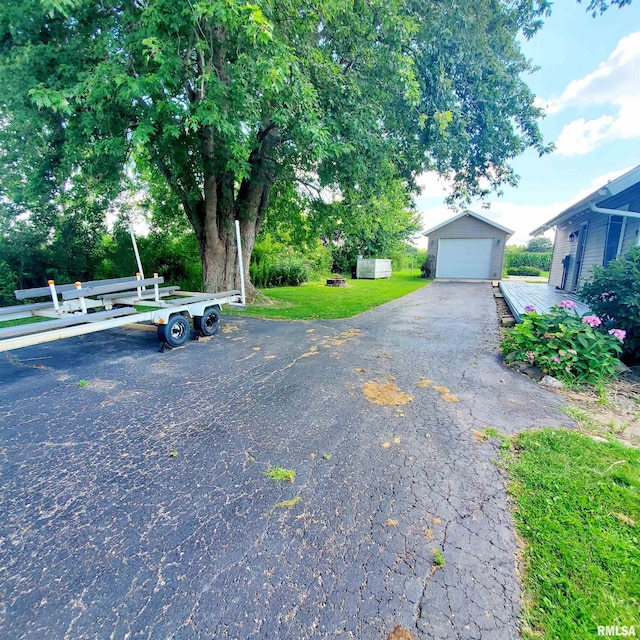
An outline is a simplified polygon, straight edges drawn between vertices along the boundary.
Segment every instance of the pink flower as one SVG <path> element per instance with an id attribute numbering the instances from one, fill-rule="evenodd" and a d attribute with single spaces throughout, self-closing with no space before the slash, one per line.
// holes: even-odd
<path id="1" fill-rule="evenodd" d="M 534 362 L 536 355 L 535 353 L 531 351 L 527 351 L 526 354 L 527 359 L 532 363 Z"/>
<path id="2" fill-rule="evenodd" d="M 626 331 L 621 329 L 610 329 L 608 332 L 609 334 L 614 336 L 620 340 L 621 341 L 623 341 L 626 337 Z"/>
<path id="3" fill-rule="evenodd" d="M 560 363 L 560 358 L 556 356 L 552 356 L 551 359 L 552 361 L 556 363 Z"/>
<path id="4" fill-rule="evenodd" d="M 582 318 L 582 322 L 588 324 L 592 327 L 600 326 L 602 324 L 602 320 L 597 316 L 585 316 Z"/>
<path id="5" fill-rule="evenodd" d="M 567 372 L 571 371 L 571 367 L 570 365 L 566 365 L 565 368 L 565 369 Z"/>
<path id="6" fill-rule="evenodd" d="M 560 307 L 566 309 L 576 309 L 578 305 L 574 302 L 570 300 L 563 300 L 557 305 Z"/>
<path id="7" fill-rule="evenodd" d="M 524 307 L 524 311 L 528 313 L 535 312 L 536 310 L 535 306 L 531 305 L 528 305 Z"/>

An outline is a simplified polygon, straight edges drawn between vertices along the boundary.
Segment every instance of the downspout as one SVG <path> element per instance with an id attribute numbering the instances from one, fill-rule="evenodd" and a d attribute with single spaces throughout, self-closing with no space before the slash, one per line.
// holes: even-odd
<path id="1" fill-rule="evenodd" d="M 594 212 L 609 215 L 616 215 L 625 217 L 636 218 L 640 218 L 640 212 L 628 211 L 616 209 L 602 208 L 590 203 L 589 206 L 590 210 Z"/>

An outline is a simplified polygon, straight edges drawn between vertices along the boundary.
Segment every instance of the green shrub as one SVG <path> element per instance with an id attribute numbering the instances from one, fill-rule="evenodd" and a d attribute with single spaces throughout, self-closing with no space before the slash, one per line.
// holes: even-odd
<path id="1" fill-rule="evenodd" d="M 600 380 L 614 376 L 618 357 L 621 352 L 624 333 L 617 329 L 606 330 L 598 316 L 579 316 L 574 310 L 576 305 L 573 301 L 563 300 L 558 306 L 554 306 L 548 314 L 538 314 L 533 307 L 527 307 L 521 323 L 515 326 L 501 344 L 503 353 L 507 359 L 536 365 L 546 373 L 568 384 L 578 383 L 597 384 Z"/>
<path id="2" fill-rule="evenodd" d="M 636 361 L 640 359 L 640 247 L 633 247 L 625 254 L 608 264 L 606 268 L 595 266 L 590 278 L 582 287 L 579 292 L 579 296 L 596 313 L 601 316 L 607 328 L 619 327 L 625 330 L 627 334 L 624 344 L 624 353 Z"/>
<path id="3" fill-rule="evenodd" d="M 508 275 L 529 276 L 540 276 L 541 270 L 535 267 L 529 266 L 520 266 L 518 267 L 510 267 L 506 269 Z"/>
<path id="4" fill-rule="evenodd" d="M 0 260 L 0 306 L 11 305 L 18 303 L 14 294 L 18 281 L 18 277 L 4 260 Z"/>
<path id="5" fill-rule="evenodd" d="M 250 274 L 252 283 L 259 288 L 266 288 L 284 286 L 296 286 L 311 279 L 313 271 L 308 261 L 302 257 L 292 253 L 288 255 L 276 256 L 269 254 L 265 255 L 250 265 Z"/>
<path id="6" fill-rule="evenodd" d="M 297 286 L 311 279 L 312 271 L 309 263 L 302 257 L 295 255 L 291 255 L 277 258 L 271 266 L 270 281 L 264 286 Z"/>
<path id="7" fill-rule="evenodd" d="M 408 245 L 403 245 L 397 249 L 392 251 L 387 255 L 380 257 L 392 259 L 392 267 L 394 272 L 407 269 L 413 267 L 416 271 L 420 271 L 422 265 L 426 259 L 427 254 L 426 249 L 416 249 L 415 247 Z"/>
<path id="8" fill-rule="evenodd" d="M 519 267 L 528 266 L 535 267 L 543 271 L 547 271 L 550 269 L 552 253 L 527 252 L 523 251 L 516 251 L 507 249 L 505 256 L 505 266 L 507 269 L 511 267 Z"/>
<path id="9" fill-rule="evenodd" d="M 315 246 L 311 246 L 305 247 L 304 254 L 304 258 L 308 261 L 312 271 L 312 278 L 320 278 L 331 273 L 332 261 L 332 253 L 330 248 L 323 245 L 321 241 L 317 240 Z"/>
<path id="10" fill-rule="evenodd" d="M 435 277 L 434 266 L 434 256 L 430 255 L 427 255 L 426 258 L 421 266 L 421 277 L 426 279 Z"/>
<path id="11" fill-rule="evenodd" d="M 271 234 L 267 233 L 256 242 L 253 250 L 250 267 L 250 275 L 252 283 L 259 288 L 266 288 L 282 286 L 296 286 L 312 279 L 318 279 L 330 273 L 332 259 L 331 250 L 323 245 L 319 240 L 314 243 L 300 245 L 295 247 L 275 239 Z"/>

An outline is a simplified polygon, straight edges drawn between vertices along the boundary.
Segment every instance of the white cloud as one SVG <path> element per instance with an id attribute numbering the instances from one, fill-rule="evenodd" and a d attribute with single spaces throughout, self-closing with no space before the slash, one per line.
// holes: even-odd
<path id="1" fill-rule="evenodd" d="M 607 184 L 611 181 L 623 175 L 635 167 L 637 165 L 631 165 L 620 170 L 608 172 L 600 175 L 593 179 L 589 185 L 582 190 L 574 197 L 573 202 L 577 202 L 597 189 L 599 189 Z"/>
<path id="2" fill-rule="evenodd" d="M 556 153 L 567 156 L 582 155 L 588 154 L 597 146 L 598 142 L 607 138 L 615 121 L 613 117 L 608 115 L 604 115 L 597 119 L 589 120 L 582 118 L 575 120 L 564 126 L 556 143 Z"/>
<path id="3" fill-rule="evenodd" d="M 598 69 L 580 79 L 574 80 L 569 83 L 560 97 L 549 100 L 545 105 L 548 113 L 552 114 L 561 111 L 570 106 L 584 106 L 616 104 L 622 99 L 633 98 L 638 99 L 638 84 L 637 79 L 640 74 L 640 30 L 623 37 L 607 60 L 599 65 Z"/>
<path id="4" fill-rule="evenodd" d="M 607 60 L 601 63 L 596 70 L 579 79 L 570 82 L 559 97 L 537 103 L 546 108 L 547 113 L 555 114 L 570 108 L 604 107 L 607 112 L 595 119 L 578 118 L 565 125 L 557 141 L 557 152 L 562 155 L 581 155 L 591 152 L 601 141 L 640 137 L 640 119 L 637 114 L 640 108 L 640 90 L 638 82 L 640 75 L 640 30 L 622 38 Z"/>
<path id="5" fill-rule="evenodd" d="M 421 197 L 430 198 L 443 198 L 449 195 L 452 191 L 451 181 L 445 177 L 434 171 L 426 171 L 416 177 L 416 183 L 421 189 Z"/>

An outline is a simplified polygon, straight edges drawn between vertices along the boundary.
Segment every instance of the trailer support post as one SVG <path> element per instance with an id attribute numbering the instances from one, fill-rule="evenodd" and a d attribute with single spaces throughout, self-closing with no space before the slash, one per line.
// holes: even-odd
<path id="1" fill-rule="evenodd" d="M 83 314 L 87 314 L 87 309 L 85 300 L 84 296 L 79 297 L 80 306 Z M 76 282 L 75 285 L 76 289 L 80 289 L 83 287 L 82 286 L 81 282 Z"/>
<path id="2" fill-rule="evenodd" d="M 58 313 L 60 312 L 59 307 L 59 303 L 57 293 L 55 288 L 55 284 L 54 280 L 49 280 L 48 283 L 51 293 L 51 295 L 55 311 Z"/>
<path id="3" fill-rule="evenodd" d="M 237 243 L 238 263 L 240 280 L 240 284 L 242 305 L 246 305 L 244 271 L 242 249 L 241 243 L 240 228 L 240 224 L 239 220 L 235 220 L 236 236 Z"/>
<path id="4" fill-rule="evenodd" d="M 144 280 L 144 274 L 140 257 L 136 240 L 132 224 L 130 222 L 129 226 L 129 230 L 136 259 L 138 270 Z"/>

